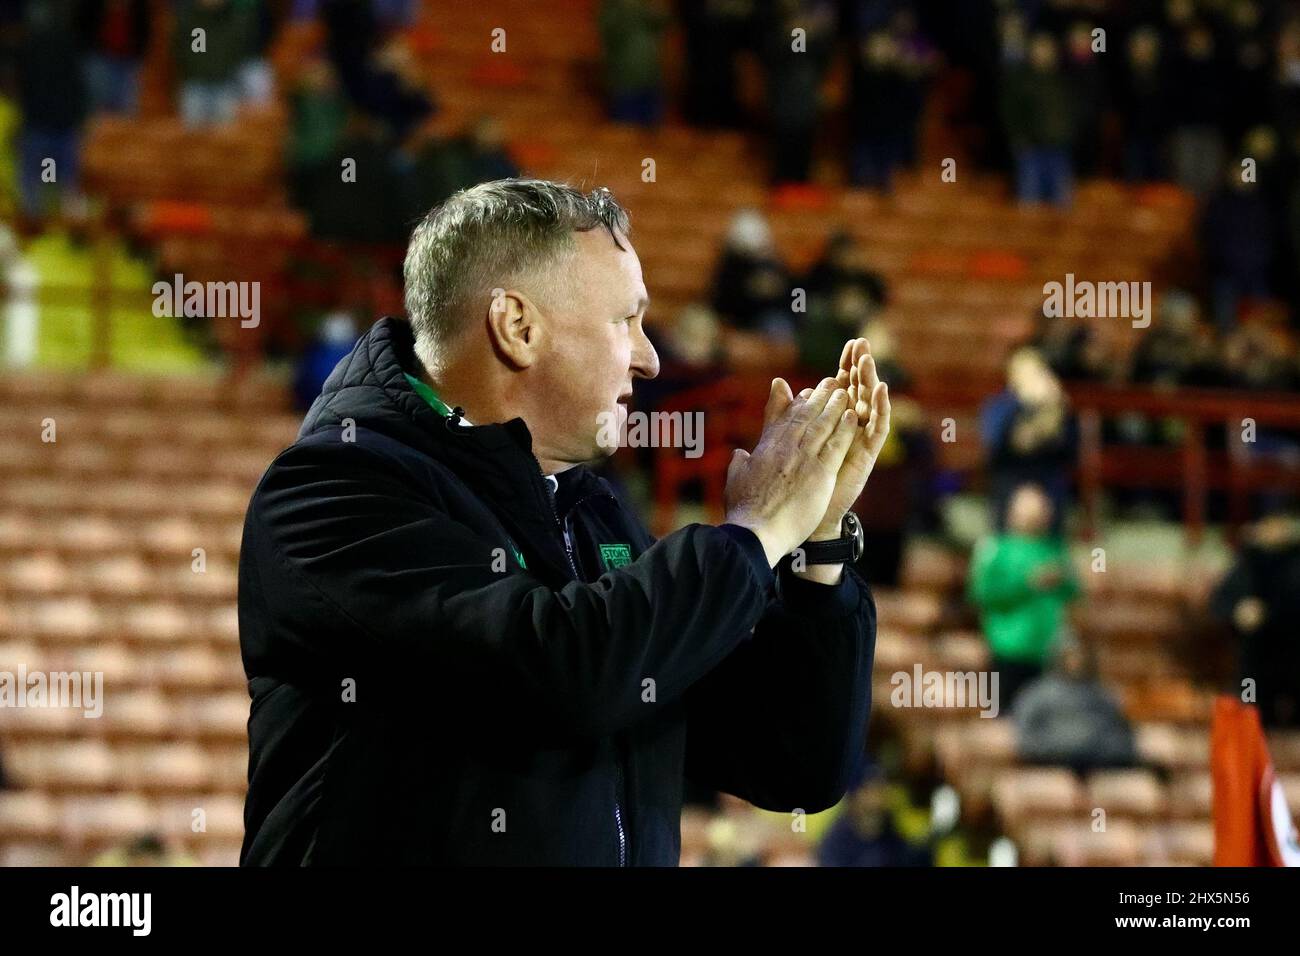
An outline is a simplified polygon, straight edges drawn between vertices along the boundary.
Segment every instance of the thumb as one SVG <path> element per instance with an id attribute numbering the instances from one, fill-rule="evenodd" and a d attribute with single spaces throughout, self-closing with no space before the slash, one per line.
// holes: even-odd
<path id="1" fill-rule="evenodd" d="M 789 384 L 782 378 L 773 378 L 763 418 L 765 428 L 778 418 L 789 406 L 793 400 L 793 395 Z"/>
<path id="2" fill-rule="evenodd" d="M 733 453 L 727 472 L 727 481 L 730 482 L 738 469 L 742 467 L 748 460 L 750 456 L 748 452 L 738 447 Z"/>

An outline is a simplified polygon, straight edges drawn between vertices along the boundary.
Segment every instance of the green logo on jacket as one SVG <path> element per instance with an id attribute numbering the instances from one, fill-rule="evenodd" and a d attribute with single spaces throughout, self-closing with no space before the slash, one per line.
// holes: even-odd
<path id="1" fill-rule="evenodd" d="M 601 544 L 599 547 L 601 560 L 605 570 L 610 570 L 630 564 L 632 560 L 630 546 L 626 544 Z"/>

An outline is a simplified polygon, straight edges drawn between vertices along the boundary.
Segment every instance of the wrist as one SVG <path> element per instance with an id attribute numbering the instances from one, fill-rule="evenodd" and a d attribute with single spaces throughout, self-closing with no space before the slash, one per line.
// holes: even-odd
<path id="1" fill-rule="evenodd" d="M 758 539 L 763 549 L 769 568 L 774 568 L 788 551 L 779 535 L 775 534 L 770 527 L 761 523 L 751 521 L 741 517 L 734 517 L 729 515 L 724 518 L 724 523 L 736 525 L 752 532 Z"/>
<path id="2" fill-rule="evenodd" d="M 810 542 L 830 541 L 839 539 L 843 533 L 843 519 L 845 512 L 837 512 L 832 519 L 829 514 L 806 540 Z"/>

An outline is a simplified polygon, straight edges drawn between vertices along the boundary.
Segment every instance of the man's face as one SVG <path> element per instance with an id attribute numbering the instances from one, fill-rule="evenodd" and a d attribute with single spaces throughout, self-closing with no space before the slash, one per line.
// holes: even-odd
<path id="1" fill-rule="evenodd" d="M 572 270 L 568 299 L 547 304 L 547 348 L 536 366 L 545 407 L 534 413 L 545 418 L 534 431 L 550 447 L 546 450 L 555 460 L 578 463 L 611 455 L 617 446 L 616 440 L 624 425 L 634 378 L 652 379 L 659 373 L 659 358 L 642 328 L 648 301 L 639 259 L 625 236 L 619 235 L 620 251 L 604 227 L 573 234 L 578 248 L 568 267 Z"/>

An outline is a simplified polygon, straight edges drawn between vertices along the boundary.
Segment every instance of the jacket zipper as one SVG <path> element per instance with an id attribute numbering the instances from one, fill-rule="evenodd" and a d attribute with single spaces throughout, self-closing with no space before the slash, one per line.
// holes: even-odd
<path id="1" fill-rule="evenodd" d="M 615 755 L 616 789 L 614 804 L 614 820 L 618 843 L 618 867 L 627 867 L 627 836 L 622 813 L 621 803 L 625 796 L 624 791 L 625 783 L 622 763 L 623 755 L 615 739 L 614 743 Z M 576 559 L 569 528 L 569 516 L 576 507 L 587 499 L 579 499 L 562 521 L 559 516 L 553 491 L 543 475 L 543 482 L 546 486 L 546 495 L 556 526 L 561 532 L 564 541 L 567 561 L 576 581 L 582 580 L 577 568 Z"/>

